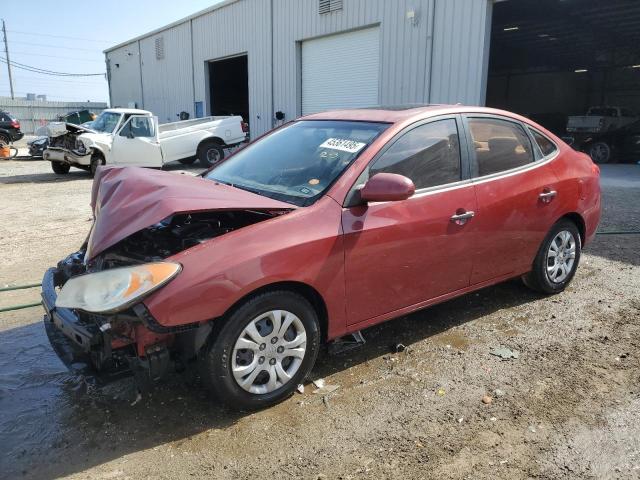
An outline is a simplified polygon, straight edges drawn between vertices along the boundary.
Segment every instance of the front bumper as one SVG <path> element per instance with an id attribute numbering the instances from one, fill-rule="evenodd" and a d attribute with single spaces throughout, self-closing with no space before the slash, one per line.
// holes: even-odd
<path id="1" fill-rule="evenodd" d="M 55 306 L 57 295 L 55 288 L 60 284 L 61 272 L 55 268 L 51 268 L 45 273 L 42 283 L 42 304 L 45 310 L 44 322 L 46 333 L 53 348 L 60 359 L 72 372 L 87 374 L 103 384 L 131 374 L 130 368 L 121 364 L 115 365 L 106 363 L 107 357 L 110 352 L 110 338 L 101 331 L 98 325 L 84 321 L 77 313 L 70 309 Z"/>
<path id="2" fill-rule="evenodd" d="M 82 155 L 78 155 L 70 151 L 57 147 L 47 147 L 43 153 L 43 159 L 49 161 L 55 161 L 75 165 L 90 166 L 91 154 Z"/>

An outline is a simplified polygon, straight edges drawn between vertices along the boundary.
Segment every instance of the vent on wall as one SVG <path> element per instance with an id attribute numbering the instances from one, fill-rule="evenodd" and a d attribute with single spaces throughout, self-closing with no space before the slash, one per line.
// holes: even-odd
<path id="1" fill-rule="evenodd" d="M 343 7 L 343 0 L 318 0 L 318 10 L 319 14 L 326 14 L 335 11 L 341 10 Z"/>
<path id="2" fill-rule="evenodd" d="M 164 44 L 164 37 L 157 37 L 155 40 L 155 55 L 157 60 L 160 60 L 165 58 Z"/>

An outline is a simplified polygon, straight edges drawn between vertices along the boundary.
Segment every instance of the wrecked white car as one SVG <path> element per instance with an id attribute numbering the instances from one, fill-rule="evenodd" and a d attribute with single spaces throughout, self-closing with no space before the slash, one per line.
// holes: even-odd
<path id="1" fill-rule="evenodd" d="M 158 120 L 149 111 L 134 109 L 117 109 L 104 110 L 96 119 L 87 126 L 80 126 L 67 123 L 52 123 L 46 127 L 46 134 L 49 138 L 49 145 L 43 153 L 43 159 L 51 162 L 53 171 L 58 174 L 67 174 L 72 166 L 86 170 L 94 174 L 99 165 L 135 166 L 160 168 L 170 162 L 179 161 L 185 164 L 191 164 L 197 159 L 206 167 L 214 166 L 225 157 L 224 149 L 238 145 L 246 140 L 247 127 L 241 116 L 207 117 L 158 125 Z"/>

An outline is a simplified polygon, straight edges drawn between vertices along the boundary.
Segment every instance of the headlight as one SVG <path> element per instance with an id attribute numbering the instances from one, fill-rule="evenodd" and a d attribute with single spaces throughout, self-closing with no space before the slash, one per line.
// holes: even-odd
<path id="1" fill-rule="evenodd" d="M 111 313 L 124 310 L 144 297 L 167 283 L 181 271 L 181 264 L 169 262 L 157 262 L 128 267 L 118 268 L 82 275 L 69 279 L 60 291 L 55 304 L 57 307 L 72 308 L 94 313 Z"/>

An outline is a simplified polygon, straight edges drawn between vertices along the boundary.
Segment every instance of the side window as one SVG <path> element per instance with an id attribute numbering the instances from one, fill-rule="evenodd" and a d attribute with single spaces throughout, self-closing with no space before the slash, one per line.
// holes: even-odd
<path id="1" fill-rule="evenodd" d="M 557 148 L 555 144 L 545 136 L 541 134 L 534 130 L 530 130 L 534 138 L 534 139 L 543 155 L 543 157 L 547 157 L 557 151 Z"/>
<path id="2" fill-rule="evenodd" d="M 516 168 L 533 162 L 534 158 L 531 143 L 523 128 L 519 124 L 509 121 L 491 118 L 469 118 L 469 126 L 473 141 L 477 164 L 476 176 L 484 176 Z"/>
<path id="3" fill-rule="evenodd" d="M 119 135 L 131 138 L 150 137 L 154 137 L 154 131 L 152 119 L 150 117 L 132 116 L 120 131 Z"/>
<path id="4" fill-rule="evenodd" d="M 431 122 L 414 128 L 401 137 L 370 167 L 369 177 L 379 173 L 394 173 L 403 175 L 411 179 L 417 189 L 421 189 L 455 182 L 461 180 L 461 160 L 459 136 L 455 119 L 447 119 Z"/>

